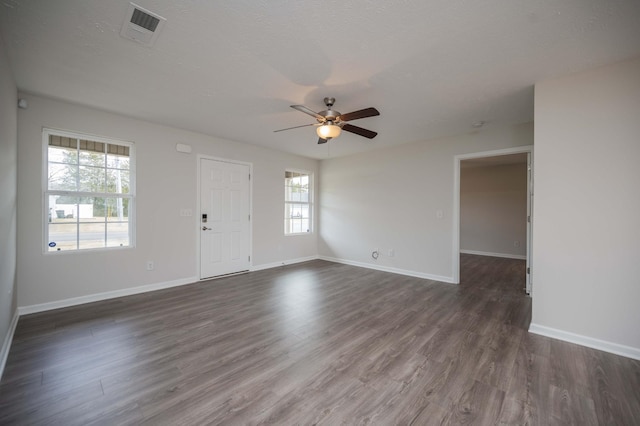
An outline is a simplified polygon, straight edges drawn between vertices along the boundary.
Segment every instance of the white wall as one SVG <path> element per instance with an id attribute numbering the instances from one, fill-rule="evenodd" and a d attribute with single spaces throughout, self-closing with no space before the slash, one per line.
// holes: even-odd
<path id="1" fill-rule="evenodd" d="M 8 63 L 2 38 L 0 36 L 0 346 L 9 332 L 11 322 L 16 309 L 16 238 L 17 216 L 16 212 L 17 200 L 17 89 Z M 0 361 L 0 375 L 3 367 Z M 0 352 L 0 360 L 4 354 Z"/>
<path id="2" fill-rule="evenodd" d="M 453 280 L 453 247 L 454 155 L 479 152 L 533 144 L 533 124 L 528 124 L 497 128 L 488 128 L 465 135 L 403 145 L 348 157 L 325 160 L 321 162 L 320 229 L 319 252 L 323 257 L 447 281 Z M 377 261 L 371 258 L 371 251 L 377 248 L 382 250 Z M 437 210 L 443 210 L 443 219 L 436 218 Z M 395 249 L 394 257 L 388 257 L 388 249 Z"/>
<path id="3" fill-rule="evenodd" d="M 317 174 L 318 162 L 284 153 L 142 121 L 85 107 L 30 95 L 21 95 L 29 100 L 29 107 L 18 114 L 19 156 L 18 185 L 18 305 L 26 306 L 165 282 L 196 279 L 198 225 L 197 198 L 197 153 L 240 161 L 253 163 L 253 228 L 252 263 L 254 267 L 317 255 L 317 234 L 289 237 L 283 236 L 284 170 L 290 168 L 308 170 Z M 42 167 L 42 127 L 81 132 L 135 142 L 137 162 L 137 199 L 136 248 L 124 250 L 44 255 L 42 247 L 43 226 L 41 181 Z M 194 152 L 189 155 L 176 152 L 175 143 L 191 144 Z M 184 208 L 193 210 L 194 217 L 179 217 L 179 211 Z M 152 272 L 145 269 L 147 259 L 156 262 Z"/>
<path id="4" fill-rule="evenodd" d="M 519 258 L 524 258 L 526 254 L 527 182 L 527 164 L 520 164 L 501 165 L 486 167 L 477 167 L 461 168 L 460 187 L 460 250 L 489 254 L 497 254 Z M 513 244 L 518 241 L 518 248 Z"/>
<path id="5" fill-rule="evenodd" d="M 535 184 L 533 252 L 533 307 L 532 330 L 576 334 L 587 339 L 593 339 L 633 348 L 640 358 L 640 58 L 634 60 L 536 84 L 535 93 Z"/>

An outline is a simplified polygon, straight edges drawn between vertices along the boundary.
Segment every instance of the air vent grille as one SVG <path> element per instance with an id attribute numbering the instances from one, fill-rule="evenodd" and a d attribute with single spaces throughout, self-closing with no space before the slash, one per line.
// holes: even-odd
<path id="1" fill-rule="evenodd" d="M 143 28 L 153 32 L 155 31 L 160 21 L 159 19 L 146 13 L 139 9 L 135 8 L 134 9 L 130 22 Z"/>
<path id="2" fill-rule="evenodd" d="M 120 34 L 123 37 L 134 41 L 149 47 L 153 45 L 166 21 L 166 19 L 161 16 L 147 10 L 133 3 L 130 2 Z"/>

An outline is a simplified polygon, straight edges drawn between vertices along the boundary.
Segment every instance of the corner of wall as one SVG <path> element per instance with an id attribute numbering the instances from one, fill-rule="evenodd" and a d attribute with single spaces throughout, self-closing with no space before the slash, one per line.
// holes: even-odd
<path id="1" fill-rule="evenodd" d="M 0 379 L 2 378 L 4 370 L 8 357 L 13 338 L 18 321 L 19 317 L 19 313 L 17 308 L 16 308 L 12 319 L 9 325 L 9 327 L 4 339 L 2 347 L 0 350 Z"/>
<path id="2" fill-rule="evenodd" d="M 17 252 L 17 140 L 18 115 L 16 102 L 18 95 L 17 86 L 10 68 L 3 39 L 0 35 L 0 153 L 0 192 L 2 196 L 0 200 L 0 215 L 2 219 L 2 227 L 0 227 L 0 338 L 4 337 L 4 341 L 0 355 L 0 377 L 7 358 L 10 346 L 17 321 L 17 285 L 16 274 L 17 264 L 16 260 Z M 16 312 L 12 319 L 11 312 Z"/>

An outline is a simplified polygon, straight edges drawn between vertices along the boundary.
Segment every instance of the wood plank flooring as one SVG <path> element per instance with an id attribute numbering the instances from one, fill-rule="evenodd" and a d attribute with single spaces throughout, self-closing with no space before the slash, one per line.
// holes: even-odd
<path id="1" fill-rule="evenodd" d="M 528 333 L 532 303 L 524 293 L 524 261 L 461 255 L 461 285 L 451 285 L 322 261 L 311 262 L 27 316 L 20 318 L 0 388 L 0 424 L 58 424 L 62 425 L 111 424 L 195 425 L 204 424 L 327 424 L 423 425 L 444 424 L 516 425 L 591 424 L 640 425 L 640 362 Z"/>

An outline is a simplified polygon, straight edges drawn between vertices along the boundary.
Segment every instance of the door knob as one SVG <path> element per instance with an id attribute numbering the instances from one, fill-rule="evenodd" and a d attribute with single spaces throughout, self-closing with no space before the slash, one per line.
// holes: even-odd
<path id="1" fill-rule="evenodd" d="M 205 226 L 203 226 L 202 229 L 204 231 L 210 230 L 213 228 L 209 228 Z"/>

